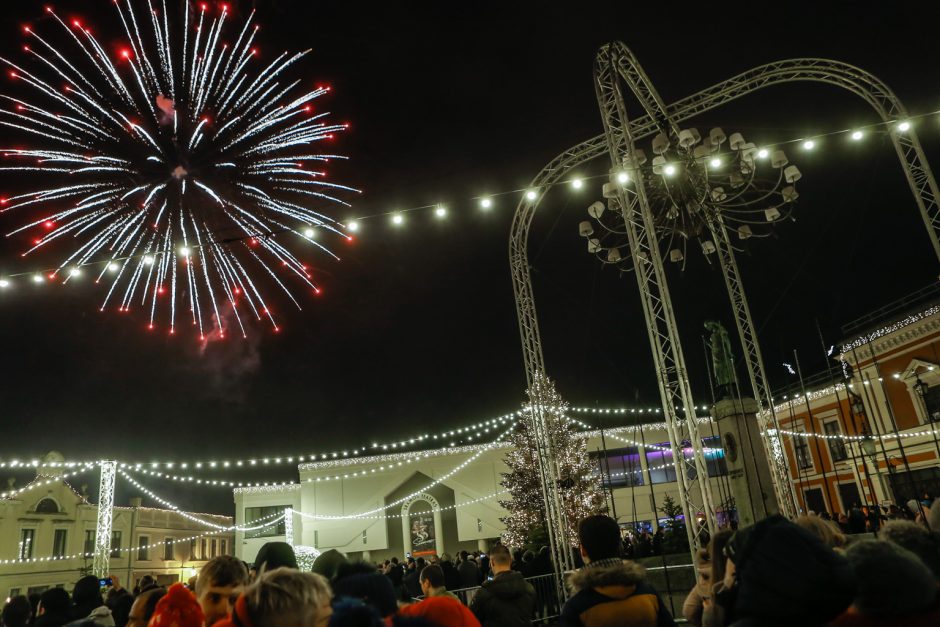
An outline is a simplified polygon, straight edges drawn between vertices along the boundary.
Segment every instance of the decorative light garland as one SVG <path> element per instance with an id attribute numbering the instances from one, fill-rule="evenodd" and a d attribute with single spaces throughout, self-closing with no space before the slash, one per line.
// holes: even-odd
<path id="1" fill-rule="evenodd" d="M 515 425 L 501 434 L 493 441 L 480 447 L 472 456 L 449 471 L 436 479 L 426 486 L 410 494 L 400 498 L 382 507 L 352 515 L 334 516 L 323 515 L 319 518 L 334 520 L 361 519 L 375 513 L 381 512 L 398 505 L 429 490 L 445 481 L 476 460 L 485 452 L 499 443 L 501 439 L 507 435 Z"/>
<path id="2" fill-rule="evenodd" d="M 886 335 L 918 322 L 926 318 L 937 314 L 940 310 L 940 305 L 934 305 L 921 312 L 909 315 L 902 319 L 880 328 L 864 336 L 860 336 L 851 342 L 844 344 L 840 350 L 843 355 L 851 351 Z"/>
<path id="3" fill-rule="evenodd" d="M 221 531 L 230 531 L 237 530 L 238 525 L 227 527 L 205 521 L 182 510 L 176 505 L 170 502 L 149 490 L 134 479 L 126 470 L 119 468 L 118 473 L 130 482 L 134 486 L 145 494 L 181 516 L 196 523 Z"/>
<path id="4" fill-rule="evenodd" d="M 169 254 L 183 258 L 188 258 L 207 244 L 193 242 L 179 251 L 133 254 L 94 261 L 84 261 L 71 266 L 69 272 L 61 272 L 62 268 L 23 271 L 0 276 L 0 292 L 15 287 L 14 279 L 29 277 L 29 281 L 40 285 L 52 280 L 59 273 L 63 275 L 63 282 L 76 279 L 82 275 L 82 268 L 100 267 L 102 275 L 117 263 L 132 260 L 142 260 L 149 256 Z M 876 131 L 880 128 L 902 133 L 911 129 L 911 121 L 940 113 L 940 111 L 933 111 L 912 116 L 904 120 L 881 121 L 861 127 L 842 129 L 762 145 L 758 151 L 758 158 L 765 158 L 776 148 L 799 143 L 804 151 L 815 150 L 821 138 L 842 135 L 848 135 L 854 143 L 863 139 L 866 131 Z M 481 210 L 488 211 L 493 208 L 495 198 L 502 196 L 521 196 L 532 202 L 553 187 L 567 186 L 577 192 L 583 188 L 588 180 L 609 178 L 609 173 L 589 177 L 580 176 L 546 185 L 540 188 L 523 188 L 472 197 L 468 200 L 477 201 Z M 362 221 L 387 218 L 392 227 L 400 228 L 405 224 L 405 215 L 419 211 L 432 211 L 437 220 L 445 220 L 448 214 L 447 207 L 441 202 L 379 212 L 368 215 L 348 218 L 342 225 L 351 233 L 359 233 Z M 636 177 L 638 171 L 646 168 L 653 169 L 652 165 L 632 165 L 621 168 L 625 183 Z M 315 224 L 311 224 L 305 233 L 306 239 L 313 239 Z M 716 154 L 709 158 L 721 160 L 722 154 Z M 243 239 L 258 237 L 249 235 Z M 664 169 L 672 165 L 665 164 Z M 349 241 L 353 235 L 347 235 Z"/>
<path id="5" fill-rule="evenodd" d="M 218 536 L 219 532 L 213 531 L 192 536 L 154 543 L 147 545 L 120 547 L 116 547 L 111 550 L 117 553 L 123 553 L 148 549 L 188 542 L 211 536 Z M 0 560 L 0 565 L 23 564 L 46 562 L 56 562 L 82 558 L 86 559 L 92 558 L 94 554 L 85 552 L 70 555 L 17 559 L 10 559 Z M 236 531 L 254 531 L 277 524 L 284 517 L 284 513 L 278 513 L 252 520 L 251 524 L 276 516 L 273 520 L 259 526 L 240 528 Z"/>
<path id="6" fill-rule="evenodd" d="M 812 432 L 798 432 L 781 429 L 776 432 L 785 435 L 808 438 L 813 437 L 828 440 L 861 441 L 871 439 L 883 441 L 924 436 L 929 435 L 940 435 L 940 430 L 932 429 L 914 432 L 893 434 L 891 433 L 880 435 L 856 435 L 834 434 L 827 434 Z"/>
<path id="7" fill-rule="evenodd" d="M 308 519 L 325 520 L 338 520 L 357 519 L 378 520 L 403 518 L 401 514 L 387 514 L 379 516 L 363 515 L 341 516 L 320 515 L 294 510 L 294 513 Z M 502 490 L 485 496 L 443 507 L 432 508 L 431 512 L 440 512 L 459 509 L 457 508 L 490 500 L 504 494 L 508 494 L 509 490 Z"/>
<path id="8" fill-rule="evenodd" d="M 36 488 L 53 484 L 73 476 L 79 475 L 94 469 L 94 464 L 87 464 L 80 470 L 64 474 L 59 477 L 51 477 L 40 480 L 38 478 L 22 488 L 0 493 L 0 498 L 8 499 Z"/>

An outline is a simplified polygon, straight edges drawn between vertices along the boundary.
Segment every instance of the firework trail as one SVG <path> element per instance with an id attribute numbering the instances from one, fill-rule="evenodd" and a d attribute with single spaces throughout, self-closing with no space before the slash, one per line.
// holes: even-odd
<path id="1" fill-rule="evenodd" d="M 70 281 L 88 269 L 109 286 L 101 307 L 125 311 L 138 306 L 149 314 L 149 329 L 165 319 L 171 334 L 185 319 L 204 337 L 210 332 L 225 337 L 227 319 L 243 336 L 252 317 L 279 328 L 263 294 L 265 287 L 279 289 L 299 308 L 290 285 L 320 293 L 309 270 L 287 243 L 303 244 L 338 259 L 316 235 L 331 232 L 348 239 L 343 225 L 324 213 L 330 206 L 349 204 L 337 197 L 355 189 L 328 181 L 319 164 L 344 156 L 322 153 L 317 146 L 347 126 L 332 123 L 312 105 L 329 87 L 306 90 L 287 74 L 307 53 L 283 53 L 265 65 L 256 59 L 254 12 L 242 25 L 233 25 L 228 5 L 182 4 L 178 13 L 167 11 L 167 0 L 127 0 L 113 0 L 127 40 L 119 50 L 108 50 L 80 20 L 65 20 L 47 6 L 47 19 L 63 29 L 54 37 L 26 26 L 28 65 L 0 57 L 20 95 L 0 95 L 0 123 L 25 135 L 39 147 L 0 148 L 7 164 L 0 169 L 42 184 L 42 188 L 0 199 L 0 211 L 27 208 L 44 212 L 7 235 L 39 230 L 25 256 L 49 248 L 69 250 L 56 268 L 34 279 Z M 222 37 L 233 26 L 234 45 Z"/>

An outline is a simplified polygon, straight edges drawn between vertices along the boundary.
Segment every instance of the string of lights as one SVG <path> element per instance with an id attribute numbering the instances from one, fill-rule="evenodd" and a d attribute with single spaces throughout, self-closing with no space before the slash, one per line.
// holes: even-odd
<path id="1" fill-rule="evenodd" d="M 427 485 L 407 495 L 385 505 L 374 509 L 350 515 L 318 515 L 321 519 L 340 520 L 360 519 L 384 511 L 401 504 L 415 497 L 440 484 L 456 474 L 464 468 L 475 461 L 484 453 L 499 443 L 514 427 L 514 425 L 502 433 L 493 441 L 482 446 L 470 457 L 462 462 Z"/>
<path id="2" fill-rule="evenodd" d="M 135 487 L 154 500 L 183 517 L 191 521 L 219 531 L 229 531 L 238 530 L 238 525 L 228 527 L 203 520 L 184 511 L 176 505 L 154 493 L 134 479 L 126 470 L 119 468 L 118 472 Z"/>
<path id="3" fill-rule="evenodd" d="M 378 516 L 365 515 L 345 516 L 318 515 L 297 510 L 293 512 L 304 518 L 319 520 L 343 520 L 351 518 L 360 519 L 382 520 L 391 518 L 394 519 L 402 518 L 402 514 L 386 514 Z M 453 510 L 470 505 L 491 500 L 508 493 L 508 490 L 502 490 L 485 496 L 448 506 L 442 507 L 432 508 L 430 512 L 440 512 Z"/>
<path id="4" fill-rule="evenodd" d="M 872 439 L 883 441 L 914 438 L 931 435 L 935 436 L 940 435 L 940 430 L 934 429 L 929 429 L 912 432 L 900 433 L 890 433 L 879 435 L 860 435 L 828 434 L 812 432 L 799 432 L 780 429 L 776 431 L 781 434 L 796 437 L 825 439 L 826 440 L 859 441 L 863 441 Z"/>
<path id="5" fill-rule="evenodd" d="M 202 538 L 220 535 L 218 531 L 211 531 L 196 535 L 158 542 L 147 545 L 120 547 L 112 547 L 112 552 L 121 554 L 133 551 L 147 550 L 172 545 L 191 542 Z M 91 559 L 94 554 L 86 552 L 67 555 L 14 559 L 0 559 L 0 565 L 23 564 L 64 561 L 75 559 Z M 247 532 L 259 530 L 277 524 L 284 518 L 284 513 L 279 513 L 252 520 L 248 525 L 274 517 L 262 525 L 252 526 L 236 526 L 238 531 Z"/>
<path id="6" fill-rule="evenodd" d="M 190 242 L 181 249 L 114 256 L 100 260 L 85 259 L 67 268 L 46 268 L 14 272 L 0 277 L 0 290 L 14 287 L 15 279 L 24 278 L 39 285 L 60 279 L 63 283 L 80 279 L 84 268 L 101 268 L 99 279 L 107 272 L 118 274 L 127 263 L 141 261 L 149 265 L 160 265 L 159 257 L 175 257 L 182 263 L 189 263 L 202 248 L 215 249 L 222 244 L 218 241 Z M 901 120 L 881 121 L 862 126 L 834 130 L 765 144 L 755 150 L 757 159 L 766 160 L 783 147 L 797 145 L 805 152 L 817 151 L 830 137 L 845 136 L 854 144 L 873 134 L 904 133 L 911 129 L 915 121 L 937 115 L 940 111 L 931 111 Z M 450 214 L 444 202 L 389 210 L 348 218 L 337 225 L 348 233 L 359 233 L 363 222 L 386 218 L 394 228 L 403 228 L 408 214 L 431 210 L 436 220 L 443 220 Z M 505 197 L 518 198 L 521 194 L 526 200 L 533 201 L 553 187 L 566 186 L 576 191 L 583 189 L 587 181 L 609 179 L 609 173 L 591 176 L 576 177 L 539 188 L 521 188 L 471 197 L 484 212 L 495 208 L 497 199 Z M 624 167 L 617 175 L 619 184 L 628 184 L 641 169 L 652 169 L 653 165 L 634 164 Z M 226 239 L 224 244 L 245 241 L 271 240 L 280 233 L 272 230 L 261 233 L 250 232 L 240 237 Z M 304 231 L 304 237 L 315 244 L 318 230 L 336 230 L 312 221 Z M 677 174 L 679 166 L 675 164 L 660 164 L 662 174 L 668 177 Z M 721 153 L 708 156 L 712 167 L 719 167 L 723 161 Z M 352 242 L 352 235 L 347 235 L 346 239 Z"/>
<path id="7" fill-rule="evenodd" d="M 21 488 L 0 493 L 0 498 L 6 499 L 14 497 L 33 489 L 49 485 L 56 482 L 93 470 L 94 464 L 87 464 L 79 470 L 70 473 L 66 473 L 58 477 L 50 477 L 42 479 L 38 479 Z"/>

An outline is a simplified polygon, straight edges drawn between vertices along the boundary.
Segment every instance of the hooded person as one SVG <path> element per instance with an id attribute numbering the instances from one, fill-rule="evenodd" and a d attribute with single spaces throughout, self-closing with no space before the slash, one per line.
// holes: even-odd
<path id="1" fill-rule="evenodd" d="M 676 624 L 654 588 L 646 581 L 644 568 L 638 564 L 620 558 L 621 546 L 620 528 L 616 521 L 605 515 L 595 515 L 582 519 L 578 525 L 579 551 L 586 565 L 571 575 L 567 583 L 572 593 L 562 609 L 560 624 L 564 627 L 618 627 L 624 625 L 635 627 L 664 627 Z"/>
<path id="2" fill-rule="evenodd" d="M 906 520 L 889 520 L 880 530 L 878 534 L 879 539 L 891 542 L 914 553 L 932 572 L 936 581 L 940 585 L 940 531 L 930 531 L 914 522 Z"/>
<path id="3" fill-rule="evenodd" d="M 834 627 L 923 627 L 940 625 L 940 597 L 935 579 L 929 568 L 920 561 L 915 554 L 891 542 L 866 539 L 851 544 L 845 551 L 845 556 L 858 575 L 859 587 L 852 605 L 833 623 Z"/>
<path id="4" fill-rule="evenodd" d="M 724 549 L 729 562 L 725 580 L 733 579 L 733 627 L 766 626 L 793 626 L 810 627 L 827 624 L 842 613 L 851 603 L 857 588 L 856 572 L 844 557 L 827 546 L 814 534 L 781 516 L 772 516 L 735 533 Z"/>
<path id="5" fill-rule="evenodd" d="M 470 609 L 484 627 L 524 627 L 530 625 L 535 612 L 536 594 L 534 587 L 524 579 L 520 572 L 511 570 L 512 559 L 509 550 L 503 546 L 496 546 L 490 553 L 490 564 L 494 574 L 492 579 L 484 582 L 471 601 Z"/>
<path id="6" fill-rule="evenodd" d="M 72 594 L 72 606 L 69 613 L 72 622 L 68 623 L 71 627 L 88 627 L 92 626 L 103 627 L 115 627 L 115 623 L 110 609 L 105 606 L 100 590 L 99 580 L 93 576 L 86 576 L 77 581 Z"/>

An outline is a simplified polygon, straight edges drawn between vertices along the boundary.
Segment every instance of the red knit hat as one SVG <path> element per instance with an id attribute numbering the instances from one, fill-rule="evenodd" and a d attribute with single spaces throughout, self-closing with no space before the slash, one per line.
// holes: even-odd
<path id="1" fill-rule="evenodd" d="M 203 612 L 194 594 L 180 582 L 171 586 L 157 604 L 153 615 L 149 622 L 147 627 L 203 627 L 205 620 Z"/>

